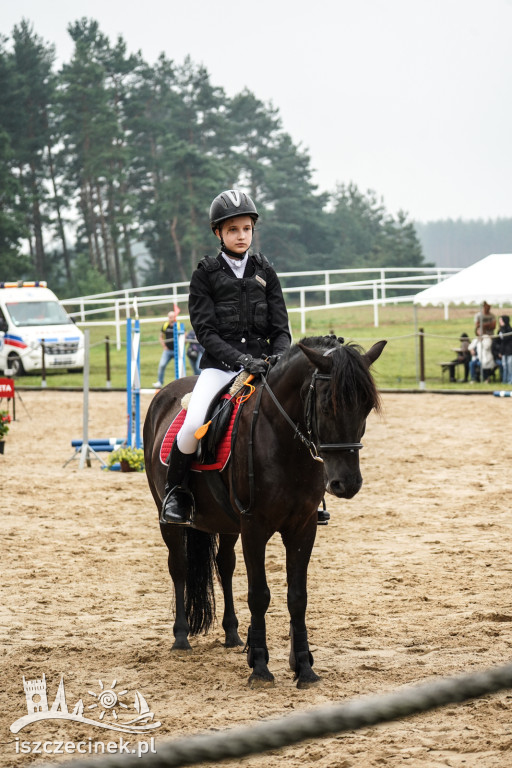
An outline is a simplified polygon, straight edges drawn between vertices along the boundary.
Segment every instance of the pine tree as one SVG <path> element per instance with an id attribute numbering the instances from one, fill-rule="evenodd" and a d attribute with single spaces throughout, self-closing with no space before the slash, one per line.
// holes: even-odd
<path id="1" fill-rule="evenodd" d="M 76 46 L 71 62 L 63 67 L 61 75 L 60 104 L 63 113 L 61 128 L 66 145 L 66 178 L 73 184 L 81 222 L 78 232 L 79 243 L 84 242 L 91 266 L 104 275 L 111 284 L 121 288 L 127 274 L 134 286 L 137 281 L 131 247 L 133 223 L 133 192 L 129 186 L 130 150 L 128 142 L 125 109 L 132 78 L 140 62 L 139 57 L 127 55 L 125 42 L 120 37 L 113 48 L 100 30 L 97 22 L 82 19 L 67 28 Z"/>
<path id="2" fill-rule="evenodd" d="M 207 245 L 208 231 L 205 225 L 209 203 L 222 184 L 224 146 L 218 140 L 223 134 L 222 106 L 225 100 L 224 94 L 211 86 L 206 71 L 186 60 L 183 66 L 177 67 L 162 54 L 154 69 L 144 67 L 127 103 L 128 123 L 133 143 L 133 171 L 132 186 L 139 190 L 137 208 L 141 224 L 141 235 L 153 259 L 146 278 L 151 282 L 186 281 Z"/>
<path id="3" fill-rule="evenodd" d="M 28 273 L 30 265 L 28 259 L 20 254 L 20 240 L 27 234 L 18 205 L 20 192 L 20 184 L 10 170 L 11 151 L 8 134 L 0 127 L 0 257 L 0 281 L 6 281 L 23 279 Z"/>
<path id="4" fill-rule="evenodd" d="M 55 57 L 54 46 L 45 43 L 34 31 L 31 24 L 25 20 L 13 28 L 13 41 L 12 64 L 15 74 L 14 87 L 11 93 L 8 130 L 13 156 L 13 164 L 16 168 L 22 185 L 20 203 L 26 217 L 32 261 L 36 276 L 42 279 L 48 275 L 43 231 L 49 215 L 48 200 L 46 150 L 50 143 L 47 115 L 54 91 L 53 67 Z"/>

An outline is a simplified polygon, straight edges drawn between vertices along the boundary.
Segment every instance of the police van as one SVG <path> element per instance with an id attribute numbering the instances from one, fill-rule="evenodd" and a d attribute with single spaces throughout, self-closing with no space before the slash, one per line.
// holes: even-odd
<path id="1" fill-rule="evenodd" d="M 0 282 L 0 370 L 14 376 L 42 369 L 42 348 L 44 344 L 45 360 L 45 367 L 47 371 L 66 369 L 72 371 L 82 370 L 84 362 L 84 335 L 69 316 L 55 295 L 42 280 L 35 282 Z"/>

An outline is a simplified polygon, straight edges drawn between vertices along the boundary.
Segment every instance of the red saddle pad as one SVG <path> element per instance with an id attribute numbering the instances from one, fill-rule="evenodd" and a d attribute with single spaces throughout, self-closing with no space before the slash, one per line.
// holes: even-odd
<path id="1" fill-rule="evenodd" d="M 220 470 L 224 469 L 230 456 L 231 448 L 231 440 L 234 422 L 240 403 L 234 400 L 234 407 L 228 427 L 226 431 L 217 446 L 215 463 L 209 464 L 203 464 L 193 460 L 191 467 L 193 471 Z M 160 450 L 160 459 L 163 464 L 167 464 L 167 460 L 176 436 L 185 420 L 186 410 L 181 409 L 169 426 L 163 439 Z M 228 399 L 230 395 L 224 395 L 222 399 Z"/>

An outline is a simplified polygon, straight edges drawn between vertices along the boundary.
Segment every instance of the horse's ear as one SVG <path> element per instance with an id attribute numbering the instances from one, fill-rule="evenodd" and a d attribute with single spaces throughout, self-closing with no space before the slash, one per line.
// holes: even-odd
<path id="1" fill-rule="evenodd" d="M 314 366 L 322 373 L 329 373 L 332 368 L 332 359 L 329 354 L 327 357 L 324 353 L 308 347 L 299 342 L 297 345 L 303 352 Z"/>
<path id="2" fill-rule="evenodd" d="M 386 340 L 382 340 L 375 343 L 363 356 L 369 368 L 378 358 L 379 358 L 387 342 Z"/>

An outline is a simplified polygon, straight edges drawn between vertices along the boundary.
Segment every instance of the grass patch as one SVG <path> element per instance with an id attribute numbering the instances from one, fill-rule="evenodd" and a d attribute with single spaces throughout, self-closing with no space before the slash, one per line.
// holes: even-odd
<path id="1" fill-rule="evenodd" d="M 356 342 L 366 349 L 379 339 L 386 339 L 388 344 L 373 369 L 379 388 L 417 389 L 419 368 L 414 310 L 411 304 L 397 304 L 379 308 L 379 327 L 374 327 L 373 307 L 352 307 L 311 312 L 307 315 L 305 334 L 301 333 L 299 314 L 290 314 L 294 342 L 304 336 L 325 335 L 333 331 L 337 335 Z M 461 333 L 466 332 L 472 339 L 474 335 L 474 315 L 479 310 L 475 307 L 462 307 L 450 308 L 448 321 L 444 319 L 444 308 L 428 307 L 417 307 L 417 328 L 423 328 L 425 333 L 425 375 L 427 391 L 442 388 L 487 391 L 495 389 L 511 389 L 510 385 L 474 383 L 464 384 L 450 384 L 447 377 L 442 381 L 440 363 L 455 358 L 453 348 L 457 347 Z M 102 388 L 106 386 L 106 365 L 105 336 L 110 335 L 111 387 L 126 388 L 126 329 L 123 327 L 121 351 L 116 349 L 113 327 L 90 328 L 90 386 Z M 159 342 L 160 321 L 141 323 L 141 384 L 143 388 L 149 387 L 156 379 L 161 350 Z M 47 388 L 70 387 L 82 387 L 83 375 L 59 372 L 47 374 Z M 18 386 L 40 386 L 41 375 L 21 376 L 17 381 Z M 166 383 L 174 378 L 174 367 L 172 361 L 166 369 Z M 495 309 L 495 314 L 512 314 L 512 308 Z M 187 372 L 192 373 L 187 359 Z"/>

